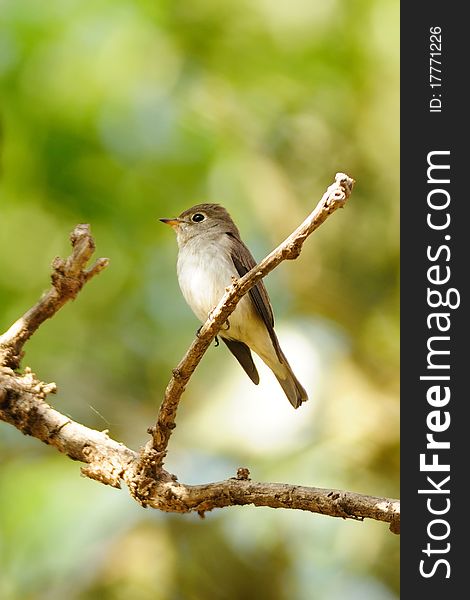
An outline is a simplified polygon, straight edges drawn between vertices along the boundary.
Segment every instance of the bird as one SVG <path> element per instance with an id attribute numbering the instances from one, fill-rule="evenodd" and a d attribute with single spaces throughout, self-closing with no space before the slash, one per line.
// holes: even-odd
<path id="1" fill-rule="evenodd" d="M 196 317 L 204 323 L 234 279 L 241 277 L 256 265 L 256 261 L 242 240 L 238 228 L 225 208 L 219 204 L 204 203 L 195 205 L 173 218 L 161 218 L 160 221 L 172 227 L 175 231 L 178 245 L 177 274 L 179 285 L 184 298 Z M 295 375 L 280 345 L 274 329 L 274 318 L 269 296 L 263 281 L 259 281 L 241 299 L 218 335 L 238 361 L 253 383 L 257 385 L 260 379 L 250 351 L 255 352 L 274 374 L 292 406 L 298 409 L 308 398 L 307 393 Z"/>

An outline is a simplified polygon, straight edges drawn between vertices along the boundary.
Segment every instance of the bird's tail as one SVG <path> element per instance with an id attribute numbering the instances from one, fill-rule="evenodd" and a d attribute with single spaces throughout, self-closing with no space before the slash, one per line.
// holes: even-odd
<path id="1" fill-rule="evenodd" d="M 284 378 L 275 373 L 276 377 L 288 399 L 294 408 L 299 408 L 303 402 L 307 401 L 308 399 L 307 393 L 294 374 L 288 364 L 286 365 L 289 369 L 286 369 L 287 373 L 286 377 Z"/>
<path id="2" fill-rule="evenodd" d="M 299 408 L 303 402 L 308 401 L 308 396 L 305 390 L 293 372 L 291 367 L 287 359 L 278 345 L 277 351 L 279 361 L 276 365 L 269 364 L 270 367 L 277 379 L 288 399 L 294 408 Z"/>

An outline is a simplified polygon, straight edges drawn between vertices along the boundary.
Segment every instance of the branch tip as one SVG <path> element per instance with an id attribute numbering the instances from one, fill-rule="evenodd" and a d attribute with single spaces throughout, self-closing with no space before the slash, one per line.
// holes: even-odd
<path id="1" fill-rule="evenodd" d="M 41 297 L 39 301 L 9 328 L 0 338 L 0 364 L 14 368 L 18 368 L 23 354 L 23 346 L 43 322 L 53 316 L 66 302 L 75 298 L 87 281 L 100 272 L 108 265 L 109 260 L 105 258 L 98 259 L 89 269 L 85 268 L 95 249 L 95 243 L 90 232 L 90 226 L 86 224 L 78 224 L 69 235 L 72 248 L 72 252 L 68 258 L 54 257 L 51 266 L 52 270 L 51 277 L 52 287 Z"/>
<path id="2" fill-rule="evenodd" d="M 239 467 L 237 470 L 236 479 L 239 480 L 246 481 L 250 480 L 250 472 L 248 468 L 244 467 Z"/>

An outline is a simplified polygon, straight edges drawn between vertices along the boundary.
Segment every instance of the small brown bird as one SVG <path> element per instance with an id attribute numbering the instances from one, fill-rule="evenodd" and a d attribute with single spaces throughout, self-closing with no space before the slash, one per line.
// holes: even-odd
<path id="1" fill-rule="evenodd" d="M 226 209 L 217 204 L 199 204 L 181 213 L 179 217 L 159 219 L 175 229 L 179 249 L 177 265 L 178 281 L 185 300 L 201 322 L 205 322 L 210 312 L 217 304 L 234 277 L 241 277 L 256 265 L 256 261 L 241 239 L 238 229 Z M 260 281 L 241 299 L 228 321 L 228 329 L 221 330 L 218 334 L 254 383 L 259 384 L 259 375 L 253 361 L 250 349 L 256 353 L 273 372 L 293 407 L 297 408 L 308 399 L 306 392 L 294 374 L 281 348 L 275 332 L 273 312 L 264 283 Z"/>

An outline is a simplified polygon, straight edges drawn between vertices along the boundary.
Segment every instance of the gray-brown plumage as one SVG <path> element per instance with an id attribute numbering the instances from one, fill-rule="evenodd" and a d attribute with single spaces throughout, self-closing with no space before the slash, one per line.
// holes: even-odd
<path id="1" fill-rule="evenodd" d="M 179 249 L 177 268 L 180 287 L 188 304 L 201 322 L 205 322 L 211 310 L 216 306 L 233 276 L 241 277 L 257 264 L 241 239 L 238 229 L 225 209 L 217 204 L 199 204 L 183 212 L 178 218 L 160 220 L 173 227 L 176 232 Z M 242 298 L 229 319 L 229 327 L 218 334 L 254 383 L 259 384 L 259 376 L 251 354 L 251 350 L 257 353 L 273 372 L 292 405 L 297 408 L 308 399 L 305 390 L 295 376 L 279 344 L 274 328 L 273 313 L 265 285 L 261 280 Z"/>

